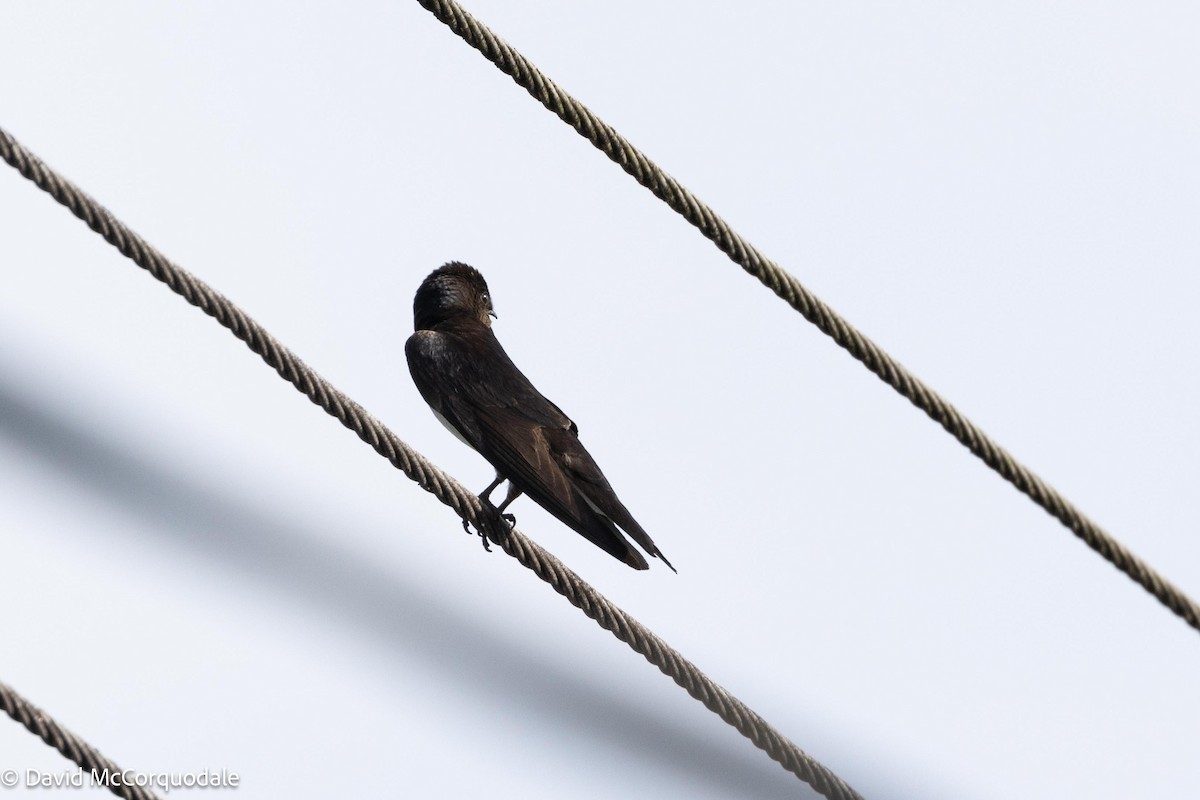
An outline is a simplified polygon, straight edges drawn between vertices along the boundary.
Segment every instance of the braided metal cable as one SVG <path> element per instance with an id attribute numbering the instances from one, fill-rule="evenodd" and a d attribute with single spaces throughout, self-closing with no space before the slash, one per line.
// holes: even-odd
<path id="1" fill-rule="evenodd" d="M 421 455 L 359 405 L 315 372 L 233 303 L 157 251 L 86 194 L 52 170 L 0 128 L 0 157 L 63 205 L 134 262 L 222 324 L 307 397 L 354 432 L 380 454 L 546 582 L 594 621 L 631 647 L 780 764 L 830 800 L 848 800 L 862 797 L 843 781 L 793 743 L 643 625 L 616 606 L 548 552 L 503 521 L 494 509 L 484 506 L 476 495 Z"/>
<path id="2" fill-rule="evenodd" d="M 640 183 L 687 220 L 720 249 L 895 390 L 927 414 L 992 469 L 1068 528 L 1088 545 L 1196 629 L 1200 631 L 1200 606 L 1119 542 L 1042 479 L 1006 451 L 939 394 L 929 387 L 790 275 L 732 229 L 722 218 L 585 106 L 556 85 L 536 67 L 453 0 L 417 0 L 431 13 Z"/>
<path id="3" fill-rule="evenodd" d="M 123 770 L 73 733 L 63 728 L 41 709 L 30 703 L 8 685 L 0 681 L 0 707 L 11 717 L 70 760 L 96 777 L 96 784 L 103 784 L 116 795 L 131 800 L 158 800 L 158 795 L 147 789 L 121 779 Z"/>

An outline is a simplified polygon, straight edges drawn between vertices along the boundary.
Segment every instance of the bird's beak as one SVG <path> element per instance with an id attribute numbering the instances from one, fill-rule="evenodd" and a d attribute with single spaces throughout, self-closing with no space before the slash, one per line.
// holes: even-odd
<path id="1" fill-rule="evenodd" d="M 489 316 L 495 319 L 499 319 L 497 313 L 493 310 L 489 310 L 488 315 L 489 313 Z"/>

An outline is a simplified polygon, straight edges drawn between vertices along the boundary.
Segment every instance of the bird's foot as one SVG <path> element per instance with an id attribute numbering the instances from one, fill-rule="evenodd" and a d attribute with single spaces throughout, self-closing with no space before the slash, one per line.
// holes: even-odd
<path id="1" fill-rule="evenodd" d="M 502 519 L 509 523 L 510 527 L 515 528 L 516 520 L 515 515 L 509 513 L 505 513 L 501 515 Z"/>
<path id="2" fill-rule="evenodd" d="M 479 535 L 483 547 L 486 552 L 491 552 L 490 545 L 486 535 L 482 530 L 477 529 L 473 533 L 470 528 L 470 524 L 465 518 L 462 522 L 464 531 L 470 535 Z"/>

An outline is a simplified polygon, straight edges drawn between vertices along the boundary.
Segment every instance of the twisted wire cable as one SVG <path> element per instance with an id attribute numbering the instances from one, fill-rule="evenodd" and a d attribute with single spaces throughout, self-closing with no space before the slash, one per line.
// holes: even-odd
<path id="1" fill-rule="evenodd" d="M 851 787 L 793 743 L 643 625 L 616 606 L 548 552 L 503 521 L 493 507 L 485 507 L 476 495 L 421 455 L 359 405 L 315 372 L 233 303 L 157 251 L 86 194 L 46 165 L 0 128 L 0 157 L 63 205 L 127 257 L 232 332 L 288 382 L 357 435 L 372 448 L 547 583 L 590 618 L 625 643 L 787 769 L 830 800 L 861 798 Z"/>
<path id="2" fill-rule="evenodd" d="M 123 770 L 73 733 L 63 728 L 52 718 L 39 708 L 28 701 L 5 683 L 0 682 L 0 706 L 11 717 L 74 763 L 98 778 L 97 783 L 102 783 L 115 794 L 128 800 L 159 800 L 158 796 L 148 789 L 121 779 Z"/>
<path id="3" fill-rule="evenodd" d="M 929 416 L 981 460 L 1192 627 L 1200 631 L 1200 605 L 1119 542 L 1041 478 L 1004 449 L 964 415 L 800 283 L 733 230 L 720 216 L 665 172 L 604 121 L 553 82 L 523 56 L 453 0 L 417 0 L 431 13 L 545 106 L 700 231 L 734 262 L 760 281 L 876 375 Z"/>

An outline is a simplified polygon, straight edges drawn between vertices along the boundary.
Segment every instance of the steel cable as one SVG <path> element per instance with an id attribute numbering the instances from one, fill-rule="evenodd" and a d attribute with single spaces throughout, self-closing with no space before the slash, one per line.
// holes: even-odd
<path id="1" fill-rule="evenodd" d="M 0 705 L 7 714 L 52 747 L 93 776 L 97 785 L 103 785 L 116 795 L 131 800 L 159 800 L 158 795 L 133 781 L 122 780 L 121 776 L 128 774 L 118 766 L 76 735 L 63 728 L 52 718 L 39 708 L 30 703 L 8 685 L 0 681 Z"/>
<path id="2" fill-rule="evenodd" d="M 895 390 L 928 415 L 980 459 L 1191 626 L 1200 631 L 1200 605 L 1119 542 L 1041 478 L 1005 450 L 964 415 L 801 284 L 799 280 L 766 257 L 736 232 L 715 212 L 644 155 L 614 129 L 557 85 L 514 49 L 453 0 L 417 0 L 423 6 L 546 107 L 699 230 L 720 249 Z"/>

